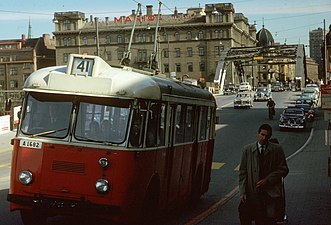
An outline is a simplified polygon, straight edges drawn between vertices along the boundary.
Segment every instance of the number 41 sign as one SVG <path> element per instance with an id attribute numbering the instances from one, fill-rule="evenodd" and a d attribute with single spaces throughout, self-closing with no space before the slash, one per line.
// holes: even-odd
<path id="1" fill-rule="evenodd" d="M 72 65 L 72 69 L 71 74 L 75 75 L 92 76 L 92 74 L 94 63 L 94 59 L 88 58 L 86 58 L 74 57 Z"/>

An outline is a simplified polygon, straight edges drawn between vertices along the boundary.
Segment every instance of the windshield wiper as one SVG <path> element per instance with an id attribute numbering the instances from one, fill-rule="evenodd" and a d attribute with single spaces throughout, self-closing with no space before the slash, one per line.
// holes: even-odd
<path id="1" fill-rule="evenodd" d="M 35 134 L 30 135 L 29 137 L 33 137 L 31 138 L 35 137 L 49 134 L 56 133 L 60 131 L 68 130 L 68 128 L 60 128 L 62 129 L 53 130 L 45 131 Z"/>

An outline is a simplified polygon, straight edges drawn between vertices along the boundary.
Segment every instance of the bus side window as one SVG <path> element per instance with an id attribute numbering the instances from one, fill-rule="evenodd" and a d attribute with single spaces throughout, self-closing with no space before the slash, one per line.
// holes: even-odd
<path id="1" fill-rule="evenodd" d="M 130 137 L 129 139 L 131 146 L 136 147 L 142 146 L 141 145 L 143 126 L 143 114 L 135 111 L 133 117 L 131 126 L 130 131 Z"/>
<path id="2" fill-rule="evenodd" d="M 149 147 L 157 146 L 158 144 L 158 135 L 159 137 L 158 129 L 160 125 L 160 111 L 161 109 L 160 104 L 156 103 L 152 103 L 150 107 L 148 119 L 147 131 L 146 142 L 146 146 Z"/>

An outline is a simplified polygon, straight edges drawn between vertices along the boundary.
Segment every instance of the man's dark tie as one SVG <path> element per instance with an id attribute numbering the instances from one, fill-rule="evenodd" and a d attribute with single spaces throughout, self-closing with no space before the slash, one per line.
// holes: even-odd
<path id="1" fill-rule="evenodd" d="M 264 178 L 264 174 L 263 163 L 263 159 L 265 147 L 266 146 L 262 145 L 260 146 L 259 157 L 259 177 L 260 179 Z"/>

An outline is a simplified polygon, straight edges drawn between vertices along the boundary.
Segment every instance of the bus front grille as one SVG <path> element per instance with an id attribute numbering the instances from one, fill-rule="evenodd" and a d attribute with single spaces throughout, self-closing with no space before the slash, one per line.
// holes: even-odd
<path id="1" fill-rule="evenodd" d="M 53 171 L 66 172 L 75 173 L 84 174 L 85 172 L 85 167 L 84 163 L 71 162 L 63 161 L 58 161 L 54 160 L 52 164 L 52 169 Z"/>

